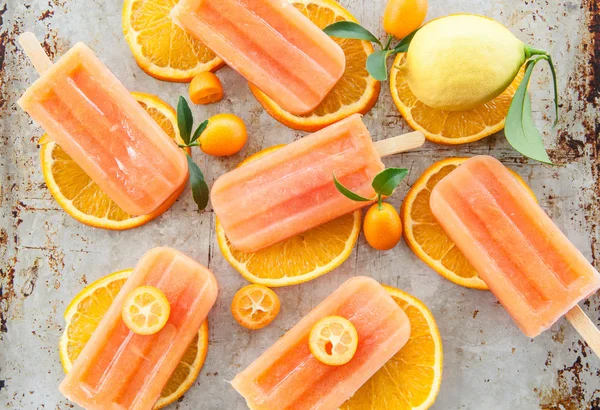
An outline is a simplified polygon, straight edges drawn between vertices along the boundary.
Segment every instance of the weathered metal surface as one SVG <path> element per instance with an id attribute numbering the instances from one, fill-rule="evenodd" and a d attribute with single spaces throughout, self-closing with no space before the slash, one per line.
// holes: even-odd
<path id="1" fill-rule="evenodd" d="M 444 380 L 435 409 L 600 409 L 600 363 L 564 319 L 534 341 L 523 336 L 490 293 L 463 289 L 444 280 L 417 259 L 403 243 L 386 254 L 370 249 L 361 238 L 351 258 L 334 272 L 304 285 L 276 290 L 282 301 L 282 312 L 273 325 L 255 333 L 241 328 L 230 317 L 229 304 L 234 292 L 246 282 L 222 257 L 215 243 L 213 212 L 197 213 L 188 191 L 166 214 L 146 226 L 126 232 L 99 231 L 77 223 L 58 207 L 46 188 L 40 170 L 36 141 L 42 132 L 16 105 L 17 98 L 36 75 L 15 43 L 17 34 L 32 29 L 52 56 L 59 56 L 77 41 L 88 43 L 129 89 L 155 93 L 172 104 L 187 90 L 185 85 L 160 82 L 144 74 L 134 63 L 121 31 L 122 0 L 6 0 L 0 3 L 0 181 L 2 185 L 0 231 L 0 407 L 10 409 L 73 408 L 56 390 L 63 375 L 56 346 L 64 325 L 62 314 L 69 300 L 87 283 L 116 270 L 132 267 L 141 255 L 155 245 L 171 245 L 189 254 L 215 271 L 221 286 L 220 298 L 210 316 L 210 346 L 207 361 L 197 382 L 173 408 L 190 409 L 244 409 L 244 403 L 227 382 L 344 280 L 356 274 L 365 274 L 418 296 L 430 307 L 438 321 L 444 343 Z M 521 174 L 531 185 L 545 209 L 588 258 L 599 264 L 600 162 L 598 154 L 600 63 L 600 2 L 596 0 L 573 1 L 469 0 L 431 1 L 429 18 L 462 11 L 485 14 L 501 21 L 526 42 L 551 51 L 560 72 L 561 119 L 556 129 L 551 127 L 551 94 L 546 74 L 534 77 L 535 119 L 542 127 L 556 168 L 527 162 L 509 147 L 501 133 L 465 147 L 445 147 L 428 144 L 421 150 L 386 159 L 387 166 L 407 166 L 411 173 L 391 202 L 398 207 L 408 188 L 428 165 L 447 156 L 491 153 Z M 246 156 L 270 145 L 289 142 L 304 135 L 274 122 L 253 99 L 243 79 L 227 67 L 218 73 L 225 83 L 226 99 L 217 105 L 192 108 L 199 118 L 230 111 L 243 117 L 250 129 L 250 141 L 240 154 L 224 160 L 194 154 L 210 182 Z M 370 129 L 380 140 L 409 129 L 394 107 L 385 84 L 377 107 L 365 118 Z M 386 0 L 341 0 L 368 27 L 382 35 L 380 20 Z M 584 309 L 600 326 L 600 295 L 584 303 Z"/>

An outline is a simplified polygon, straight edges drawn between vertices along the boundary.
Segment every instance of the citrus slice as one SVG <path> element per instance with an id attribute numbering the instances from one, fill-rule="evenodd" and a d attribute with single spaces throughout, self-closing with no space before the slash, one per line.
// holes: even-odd
<path id="1" fill-rule="evenodd" d="M 232 314 L 236 321 L 242 326 L 249 329 L 256 330 L 264 327 L 273 321 L 280 311 L 280 302 L 275 292 L 263 285 L 253 284 L 241 288 L 235 295 L 232 301 L 231 308 Z"/>
<path id="2" fill-rule="evenodd" d="M 348 320 L 339 316 L 328 316 L 318 321 L 313 327 L 309 335 L 309 348 L 313 356 L 322 363 L 332 366 L 340 366 L 349 362 L 354 356 L 356 352 L 358 344 L 358 334 L 353 324 Z"/>
<path id="3" fill-rule="evenodd" d="M 59 342 L 60 359 L 65 373 L 69 372 L 73 364 L 131 273 L 133 269 L 128 269 L 108 275 L 90 284 L 75 296 L 66 309 L 64 315 L 66 325 Z M 204 363 L 208 347 L 208 319 L 202 325 L 197 335 L 192 342 L 162 392 L 160 398 L 155 405 L 155 409 L 160 409 L 179 399 L 195 381 Z"/>
<path id="4" fill-rule="evenodd" d="M 468 158 L 448 158 L 435 163 L 429 167 L 412 186 L 405 198 L 401 208 L 401 218 L 404 228 L 404 235 L 406 242 L 414 254 L 442 276 L 455 283 L 465 287 L 484 290 L 488 289 L 487 285 L 479 277 L 477 273 L 461 252 L 454 244 L 444 231 L 432 214 L 429 204 L 430 192 L 438 182 Z M 513 172 L 518 180 L 535 198 L 534 194 L 520 176 Z"/>
<path id="5" fill-rule="evenodd" d="M 158 289 L 152 286 L 142 286 L 133 290 L 125 299 L 122 309 L 122 318 L 127 327 L 133 332 L 140 335 L 150 335 L 155 334 L 161 330 L 166 324 L 170 315 L 170 304 L 164 294 Z"/>
<path id="6" fill-rule="evenodd" d="M 367 41 L 333 38 L 340 45 L 346 56 L 346 68 L 342 77 L 322 102 L 313 112 L 303 115 L 294 115 L 284 110 L 272 100 L 254 86 L 250 85 L 250 89 L 259 102 L 272 117 L 290 128 L 312 132 L 316 131 L 351 115 L 355 113 L 366 114 L 376 104 L 380 90 L 380 83 L 371 77 L 366 70 L 366 61 L 369 55 L 374 52 L 373 46 Z M 333 0 L 288 0 L 299 10 L 321 29 L 335 22 L 347 20 L 357 22 L 351 14 L 337 2 Z"/>
<path id="7" fill-rule="evenodd" d="M 421 301 L 402 291 L 388 286 L 383 286 L 408 316 L 411 326 L 411 333 L 407 344 L 360 388 L 351 399 L 341 406 L 340 410 L 424 410 L 433 405 L 439 392 L 442 377 L 443 359 L 442 343 L 440 334 L 434 318 L 430 311 Z"/>
<path id="8" fill-rule="evenodd" d="M 390 85 L 392 97 L 398 109 L 404 118 L 413 129 L 423 132 L 428 140 L 435 143 L 450 145 L 463 144 L 479 140 L 503 129 L 505 120 L 510 104 L 523 75 L 523 70 L 521 70 L 511 85 L 500 95 L 491 101 L 469 110 L 459 111 L 445 111 L 427 106 L 416 98 L 407 84 L 403 70 L 399 67 L 404 63 L 405 53 L 400 53 L 396 57 L 390 73 Z"/>
<path id="9" fill-rule="evenodd" d="M 354 213 L 345 215 L 301 234 L 254 253 L 246 253 L 239 251 L 233 247 L 227 238 L 222 226 L 217 219 L 216 224 L 216 233 L 219 246 L 224 257 L 244 278 L 251 282 L 271 287 L 287 286 L 307 282 L 325 274 L 336 268 L 349 257 L 357 241 L 361 227 L 361 211 L 357 209 Z M 242 166 L 284 146 L 278 145 L 261 151 L 243 161 L 237 166 Z"/>
<path id="10" fill-rule="evenodd" d="M 197 40 L 174 23 L 170 17 L 170 13 L 179 0 L 124 0 L 122 16 L 122 27 L 126 39 L 137 63 L 146 73 L 160 80 L 179 82 L 190 82 L 199 72 L 215 71 L 224 66 L 224 62 L 201 42 Z"/>
<path id="11" fill-rule="evenodd" d="M 40 140 L 41 149 L 40 156 L 43 174 L 47 186 L 54 198 L 63 209 L 76 220 L 89 226 L 112 230 L 125 230 L 141 226 L 159 216 L 171 207 L 184 189 L 186 184 L 154 212 L 148 215 L 134 217 L 121 210 L 60 147 L 45 134 Z M 176 114 L 173 108 L 157 97 L 149 94 L 141 93 L 131 93 L 136 99 L 169 136 L 175 139 L 178 143 L 182 143 L 177 126 Z"/>

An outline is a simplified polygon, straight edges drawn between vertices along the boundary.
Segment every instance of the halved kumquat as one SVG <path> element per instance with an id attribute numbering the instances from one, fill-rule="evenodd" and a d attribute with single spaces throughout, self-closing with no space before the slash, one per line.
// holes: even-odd
<path id="1" fill-rule="evenodd" d="M 274 320 L 280 311 L 280 302 L 275 292 L 263 285 L 253 284 L 241 288 L 235 295 L 232 301 L 231 308 L 232 314 L 236 321 L 242 326 L 249 329 L 254 330 L 260 329 L 266 326 Z"/>
<path id="2" fill-rule="evenodd" d="M 358 344 L 358 334 L 353 324 L 348 320 L 339 316 L 328 316 L 318 321 L 311 330 L 309 337 L 309 348 L 313 356 L 322 363 L 332 366 L 340 366 L 349 362 L 354 356 L 356 352 Z"/>
<path id="3" fill-rule="evenodd" d="M 192 102 L 196 104 L 202 104 L 202 105 L 214 103 L 219 101 L 223 98 L 224 92 L 220 79 L 212 72 L 202 72 L 194 77 L 190 84 L 189 91 L 189 95 Z"/>
<path id="4" fill-rule="evenodd" d="M 141 335 L 151 335 L 160 331 L 168 321 L 170 313 L 170 305 L 164 294 L 158 289 L 152 286 L 142 286 L 135 289 L 128 295 L 123 304 L 122 313 L 123 320 L 128 328 L 135 333 Z"/>

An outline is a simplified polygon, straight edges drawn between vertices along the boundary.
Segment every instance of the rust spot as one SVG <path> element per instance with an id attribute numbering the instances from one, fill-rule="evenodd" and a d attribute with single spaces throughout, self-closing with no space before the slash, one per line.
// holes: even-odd
<path id="1" fill-rule="evenodd" d="M 557 372 L 557 386 L 551 389 L 546 389 L 536 390 L 540 399 L 540 409 L 545 410 L 578 410 L 587 408 L 585 401 L 585 394 L 581 377 L 583 366 L 579 355 L 571 367 L 565 367 Z"/>
<path id="2" fill-rule="evenodd" d="M 578 66 L 576 72 L 581 74 L 581 78 L 574 79 L 573 84 L 578 93 L 581 100 L 586 103 L 588 107 L 579 107 L 588 110 L 592 114 L 582 120 L 585 131 L 584 150 L 590 158 L 589 162 L 595 183 L 591 191 L 587 193 L 587 201 L 589 205 L 585 208 L 585 218 L 588 224 L 588 230 L 592 232 L 590 238 L 593 262 L 595 266 L 599 266 L 600 251 L 597 241 L 599 232 L 597 223 L 600 219 L 600 160 L 599 155 L 600 143 L 597 138 L 600 133 L 600 122 L 596 114 L 600 106 L 600 0 L 584 0 L 581 5 L 587 12 L 587 25 L 589 33 L 589 38 L 583 40 L 581 47 L 582 54 L 587 54 L 586 60 Z"/>
<path id="3" fill-rule="evenodd" d="M 476 311 L 475 309 L 472 316 L 474 320 L 477 316 L 479 312 L 480 311 L 476 309 Z"/>
<path id="4" fill-rule="evenodd" d="M 7 103 L 7 99 L 3 92 L 4 86 L 4 72 L 6 49 L 6 45 L 8 41 L 8 30 L 3 30 L 0 34 L 0 111 L 4 108 Z M 3 16 L 7 9 L 7 4 L 4 4 L 3 8 L 0 11 L 0 27 L 3 27 Z"/>
<path id="5" fill-rule="evenodd" d="M 0 333 L 7 333 L 7 317 L 10 304 L 14 296 L 14 283 L 15 271 L 14 266 L 16 265 L 17 259 L 13 256 L 5 267 L 0 268 L 0 277 L 1 281 L 0 288 Z"/>
<path id="6" fill-rule="evenodd" d="M 565 331 L 565 327 L 562 325 L 560 325 L 560 328 L 556 331 L 553 330 L 552 339 L 554 341 L 562 344 L 564 343 Z"/>
<path id="7" fill-rule="evenodd" d="M 43 21 L 47 19 L 52 17 L 54 15 L 54 11 L 52 10 L 46 10 L 38 17 L 38 21 Z"/>
<path id="8" fill-rule="evenodd" d="M 49 58 L 53 60 L 58 53 L 59 55 L 58 38 L 58 31 L 55 29 L 50 29 L 50 27 L 45 35 L 43 40 L 41 44 Z"/>

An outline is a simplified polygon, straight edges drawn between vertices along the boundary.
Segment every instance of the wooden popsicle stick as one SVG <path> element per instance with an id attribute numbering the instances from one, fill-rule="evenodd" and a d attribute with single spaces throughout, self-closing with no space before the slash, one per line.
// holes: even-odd
<path id="1" fill-rule="evenodd" d="M 27 55 L 40 75 L 42 74 L 52 67 L 53 63 L 49 58 L 39 42 L 33 33 L 29 32 L 26 32 L 19 36 L 19 42 Z"/>
<path id="2" fill-rule="evenodd" d="M 425 138 L 423 133 L 419 131 L 416 131 L 384 140 L 375 142 L 375 146 L 381 158 L 421 147 L 425 143 Z"/>
<path id="3" fill-rule="evenodd" d="M 600 330 L 594 324 L 580 307 L 577 305 L 565 315 L 571 324 L 596 355 L 596 356 L 600 358 Z"/>

